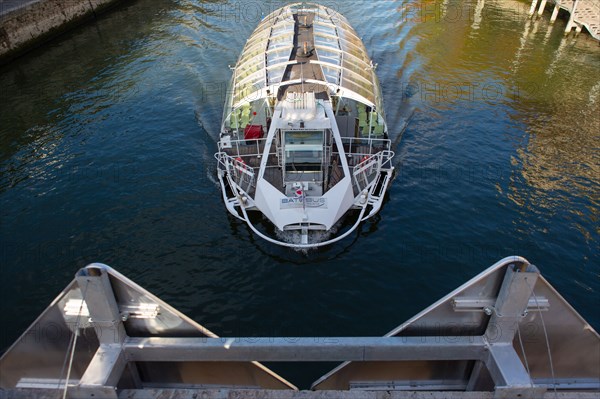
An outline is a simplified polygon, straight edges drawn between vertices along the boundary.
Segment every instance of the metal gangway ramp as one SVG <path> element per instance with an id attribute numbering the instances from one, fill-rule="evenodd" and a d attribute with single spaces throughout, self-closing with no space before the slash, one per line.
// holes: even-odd
<path id="1" fill-rule="evenodd" d="M 509 257 L 500 261 L 398 327 L 383 337 L 274 337 L 220 338 L 108 266 L 93 264 L 78 271 L 76 277 L 0 359 L 0 397 L 19 398 L 202 398 L 378 398 L 541 398 L 597 398 L 600 391 L 600 336 L 554 289 L 540 274 L 538 269 L 522 257 Z M 310 391 L 298 392 L 295 386 L 262 365 L 258 361 L 297 363 L 331 361 L 344 362 L 316 381 Z"/>

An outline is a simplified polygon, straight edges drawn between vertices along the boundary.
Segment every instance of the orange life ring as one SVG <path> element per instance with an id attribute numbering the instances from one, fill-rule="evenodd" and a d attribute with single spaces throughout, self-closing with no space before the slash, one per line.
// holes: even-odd
<path id="1" fill-rule="evenodd" d="M 360 164 L 362 164 L 369 160 L 371 158 L 367 155 L 364 155 L 361 159 Z"/>

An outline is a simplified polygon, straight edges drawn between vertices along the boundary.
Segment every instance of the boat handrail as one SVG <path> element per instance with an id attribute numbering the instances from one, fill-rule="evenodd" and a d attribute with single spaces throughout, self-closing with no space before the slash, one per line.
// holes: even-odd
<path id="1" fill-rule="evenodd" d="M 250 193 L 255 186 L 255 173 L 254 168 L 245 163 L 242 158 L 231 156 L 224 152 L 220 152 L 214 155 L 217 160 L 228 172 L 228 176 L 237 187 L 246 193 Z"/>
<path id="2" fill-rule="evenodd" d="M 243 157 L 260 157 L 264 155 L 264 147 L 266 144 L 266 137 L 261 139 L 256 139 L 248 140 L 242 139 L 230 140 L 229 143 L 232 146 L 226 149 L 235 149 L 235 156 Z M 241 148 L 249 149 L 251 147 L 255 147 L 257 152 L 248 152 L 240 151 Z M 268 155 L 277 155 L 277 151 L 270 151 Z M 225 148 L 220 148 L 221 152 L 226 153 Z"/>
<path id="3" fill-rule="evenodd" d="M 364 146 L 373 147 L 377 147 L 377 146 L 391 150 L 391 140 L 387 139 L 369 138 L 343 137 L 341 139 L 343 146 L 349 145 L 347 154 L 358 154 L 353 151 L 353 147 L 366 147 Z"/>
<path id="4" fill-rule="evenodd" d="M 294 249 L 312 249 L 327 246 L 335 243 L 347 237 L 355 231 L 362 221 L 367 208 L 368 202 L 365 202 L 361 207 L 360 212 L 353 226 L 346 232 L 330 240 L 317 243 L 307 244 L 297 244 L 280 241 L 266 235 L 253 225 L 244 206 L 240 206 L 243 214 L 243 218 L 254 233 L 263 239 L 273 244 Z"/>
<path id="5" fill-rule="evenodd" d="M 376 178 L 381 171 L 383 164 L 390 160 L 394 157 L 394 151 L 384 150 L 369 156 L 365 156 L 365 158 L 353 168 L 353 181 L 356 186 L 358 192 L 361 192 L 370 188 L 377 180 Z"/>

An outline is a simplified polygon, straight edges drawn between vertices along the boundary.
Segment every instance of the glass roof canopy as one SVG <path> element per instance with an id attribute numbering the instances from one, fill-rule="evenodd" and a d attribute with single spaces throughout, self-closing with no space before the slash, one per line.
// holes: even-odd
<path id="1" fill-rule="evenodd" d="M 340 91 L 338 95 L 351 98 L 377 108 L 379 112 L 383 112 L 379 83 L 363 43 L 345 17 L 328 8 L 319 5 L 298 3 L 290 5 L 276 11 L 264 18 L 248 40 L 235 68 L 232 87 L 232 107 L 236 108 L 247 102 L 258 100 L 267 96 L 267 89 L 276 94 L 288 65 L 297 61 L 290 61 L 293 47 L 295 24 L 294 13 L 314 13 L 313 25 L 314 47 L 319 61 L 312 61 L 320 64 L 325 78 L 323 84 L 329 86 L 332 94 Z"/>
<path id="2" fill-rule="evenodd" d="M 233 83 L 233 102 L 234 106 L 240 103 L 260 99 L 265 88 L 280 83 L 282 79 L 293 48 L 294 30 L 295 22 L 291 10 L 287 7 L 267 16 L 255 30 L 248 40 L 238 61 L 234 72 Z"/>
<path id="3" fill-rule="evenodd" d="M 320 12 L 315 15 L 313 26 L 315 48 L 320 62 L 322 62 L 323 73 L 328 83 L 355 93 L 367 100 L 374 105 L 378 105 L 379 92 L 378 81 L 373 69 L 372 64 L 362 41 L 344 17 L 320 6 L 325 12 Z"/>

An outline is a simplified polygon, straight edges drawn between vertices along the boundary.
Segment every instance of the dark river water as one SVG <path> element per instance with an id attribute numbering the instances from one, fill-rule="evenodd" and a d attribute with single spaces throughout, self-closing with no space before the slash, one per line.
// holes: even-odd
<path id="1" fill-rule="evenodd" d="M 331 1 L 323 3 L 343 13 L 357 30 L 378 67 L 397 158 L 397 174 L 380 214 L 346 240 L 327 248 L 303 253 L 273 246 L 254 236 L 247 227 L 227 214 L 215 177 L 214 152 L 230 70 L 245 42 L 262 17 L 283 4 L 279 2 L 172 0 L 133 0 L 0 69 L 0 279 L 0 350 L 9 346 L 83 266 L 94 261 L 109 264 L 221 336 L 249 336 L 382 335 L 508 254 L 525 256 L 598 331 L 600 323 L 600 45 L 585 35 L 563 39 L 564 19 L 551 26 L 548 15 L 536 20 L 527 19 L 528 1 Z M 299 379 L 311 382 L 324 371 L 319 368 Z"/>

